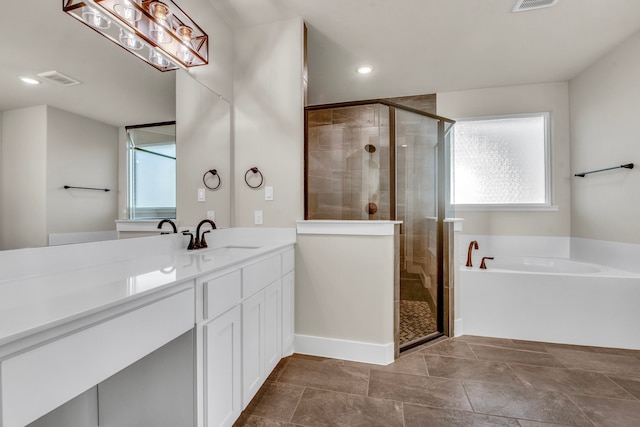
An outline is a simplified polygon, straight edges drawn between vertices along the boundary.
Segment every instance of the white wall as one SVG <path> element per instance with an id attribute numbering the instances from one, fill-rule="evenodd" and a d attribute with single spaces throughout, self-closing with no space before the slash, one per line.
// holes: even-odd
<path id="1" fill-rule="evenodd" d="M 57 233 L 114 230 L 117 213 L 117 158 L 118 128 L 71 113 L 43 105 L 3 112 L 2 177 L 2 203 L 4 207 L 2 221 L 3 249 L 46 246 L 49 233 Z M 109 188 L 110 192 L 62 189 L 64 185 Z"/>
<path id="2" fill-rule="evenodd" d="M 229 27 L 224 21 L 219 13 L 208 0 L 181 0 L 179 4 L 181 9 L 189 15 L 203 30 L 208 35 L 209 51 L 209 65 L 190 68 L 188 73 L 217 94 L 229 101 L 233 99 L 233 33 Z"/>
<path id="3" fill-rule="evenodd" d="M 245 28 L 235 34 L 234 53 L 234 145 L 234 226 L 248 226 L 254 224 L 254 210 L 264 211 L 264 226 L 295 226 L 295 220 L 303 218 L 303 157 L 304 153 L 303 84 L 303 21 L 297 18 L 289 20 Z M 259 190 L 250 189 L 244 182 L 245 171 L 255 166 L 264 174 L 263 188 Z M 272 186 L 274 190 L 274 201 L 264 201 L 264 186 Z"/>
<path id="4" fill-rule="evenodd" d="M 635 162 L 636 170 L 616 170 L 589 175 L 584 178 L 572 177 L 572 198 L 571 235 L 577 237 L 636 244 L 640 243 L 640 199 L 637 194 L 640 183 L 640 123 L 637 116 L 640 108 L 640 33 L 637 33 L 589 67 L 570 82 L 571 114 L 571 154 L 572 172 L 582 172 L 616 166 Z"/>
<path id="5" fill-rule="evenodd" d="M 5 208 L 2 219 L 2 249 L 43 246 L 47 244 L 46 225 L 46 178 L 47 172 L 46 157 L 47 107 L 43 105 L 3 112 L 2 141 L 2 204 Z"/>
<path id="6" fill-rule="evenodd" d="M 492 88 L 452 92 L 437 93 L 437 111 L 439 115 L 454 119 L 498 115 L 539 112 L 550 112 L 551 129 L 552 197 L 552 204 L 558 207 L 557 212 L 498 212 L 456 211 L 456 216 L 464 218 L 464 234 L 471 234 L 561 236 L 570 236 L 570 164 L 569 99 L 568 82 Z"/>
<path id="7" fill-rule="evenodd" d="M 47 166 L 46 170 L 47 204 L 47 233 L 60 233 L 115 230 L 115 220 L 117 216 L 118 177 L 117 173 L 118 145 L 118 128 L 101 122 L 51 107 L 47 107 Z M 110 192 L 71 189 L 67 190 L 63 189 L 63 185 L 103 188 L 109 188 Z"/>
<path id="8" fill-rule="evenodd" d="M 201 83 L 190 77 L 187 73 L 179 71 L 176 80 L 176 97 L 177 183 L 177 219 L 180 225 L 194 226 L 207 216 L 207 211 L 215 211 L 215 222 L 218 227 L 229 227 L 231 223 L 230 209 L 232 172 L 231 167 L 231 107 L 225 100 L 220 98 Z M 210 169 L 217 169 L 222 181 L 220 188 L 216 190 L 207 189 L 203 182 L 203 175 Z M 204 188 L 206 201 L 197 202 L 197 188 Z M 210 186 L 217 185 L 218 180 L 213 179 L 207 181 Z"/>
<path id="9" fill-rule="evenodd" d="M 3 131 L 2 133 L 3 125 L 3 114 L 0 110 L 0 191 L 2 191 L 3 175 L 3 155 L 2 157 L 3 149 Z M 2 222 L 3 214 L 2 216 L 3 209 L 3 205 L 2 203 L 3 199 L 0 194 L 0 250 L 4 249 L 3 248 L 3 229 Z"/>
<path id="10" fill-rule="evenodd" d="M 303 352 L 309 341 L 323 343 L 327 348 L 321 349 L 324 355 L 355 360 L 348 350 L 354 342 L 372 346 L 370 351 L 374 353 L 377 346 L 390 348 L 393 359 L 394 325 L 394 236 L 310 235 L 299 234 L 296 253 L 296 349 Z M 298 344 L 298 336 L 305 338 Z"/>

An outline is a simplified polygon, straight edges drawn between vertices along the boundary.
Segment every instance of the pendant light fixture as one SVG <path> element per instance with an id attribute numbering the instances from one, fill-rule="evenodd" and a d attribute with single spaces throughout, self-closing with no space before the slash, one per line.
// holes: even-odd
<path id="1" fill-rule="evenodd" d="M 177 5 L 170 0 L 63 0 L 63 11 L 67 13 L 133 54 L 161 71 L 175 70 L 179 67 L 186 68 L 208 64 L 208 36 Z"/>

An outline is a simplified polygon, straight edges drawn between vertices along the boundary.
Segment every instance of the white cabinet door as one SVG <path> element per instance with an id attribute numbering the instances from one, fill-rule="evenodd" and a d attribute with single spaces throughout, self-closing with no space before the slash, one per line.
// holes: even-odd
<path id="1" fill-rule="evenodd" d="M 269 285 L 265 290 L 265 322 L 264 329 L 265 333 L 264 340 L 264 347 L 265 351 L 264 355 L 265 377 L 272 371 L 281 359 L 282 345 L 282 292 L 281 279 Z"/>
<path id="2" fill-rule="evenodd" d="M 295 333 L 295 276 L 294 271 L 291 271 L 282 278 L 282 357 L 290 356 L 293 352 L 293 345 Z"/>
<path id="3" fill-rule="evenodd" d="M 241 402 L 242 397 L 241 368 L 241 311 L 239 305 L 230 310 L 205 325 L 204 329 L 205 341 L 205 425 L 209 427 L 232 426 L 242 411 Z"/>
<path id="4" fill-rule="evenodd" d="M 264 309 L 264 291 L 260 291 L 242 303 L 242 361 L 243 409 L 245 409 L 264 381 L 264 320 L 265 316 Z"/>

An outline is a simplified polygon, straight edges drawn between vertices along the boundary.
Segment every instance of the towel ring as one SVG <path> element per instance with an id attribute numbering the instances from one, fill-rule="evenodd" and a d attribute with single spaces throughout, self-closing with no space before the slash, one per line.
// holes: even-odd
<path id="1" fill-rule="evenodd" d="M 221 185 L 221 178 L 216 169 L 214 169 L 207 171 L 203 176 L 203 182 L 205 186 L 206 187 L 212 190 L 217 190 Z M 212 174 L 213 176 L 218 178 L 218 184 L 214 187 L 209 186 L 206 182 L 207 173 L 208 174 Z"/>
<path id="2" fill-rule="evenodd" d="M 248 186 L 253 189 L 256 189 L 261 187 L 264 181 L 264 177 L 257 167 L 253 167 L 249 169 L 248 169 L 245 174 L 245 181 Z M 257 174 L 256 173 L 260 175 L 260 181 L 258 185 L 256 186 L 252 186 L 248 181 L 248 176 L 249 172 L 252 172 L 253 174 Z"/>

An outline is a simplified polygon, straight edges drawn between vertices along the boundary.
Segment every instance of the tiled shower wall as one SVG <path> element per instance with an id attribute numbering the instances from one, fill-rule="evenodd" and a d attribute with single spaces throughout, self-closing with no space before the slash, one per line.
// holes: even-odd
<path id="1" fill-rule="evenodd" d="M 308 135 L 307 140 L 307 219 L 380 220 L 391 220 L 390 189 L 389 111 L 385 105 L 373 104 L 372 105 L 327 109 L 307 112 Z"/>

